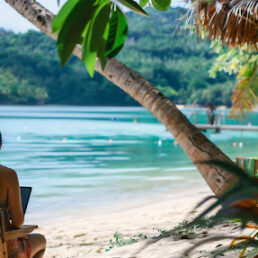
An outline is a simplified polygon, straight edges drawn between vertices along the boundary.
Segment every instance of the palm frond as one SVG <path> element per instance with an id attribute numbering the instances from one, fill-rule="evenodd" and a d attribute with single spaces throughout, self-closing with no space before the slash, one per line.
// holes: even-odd
<path id="1" fill-rule="evenodd" d="M 232 102 L 233 106 L 231 110 L 230 117 L 238 117 L 243 115 L 245 109 L 249 112 L 251 112 L 253 108 L 258 102 L 258 70 L 257 63 L 255 62 L 253 63 L 248 63 L 242 67 L 243 68 L 239 71 L 238 78 L 238 83 L 233 93 L 232 98 Z"/>

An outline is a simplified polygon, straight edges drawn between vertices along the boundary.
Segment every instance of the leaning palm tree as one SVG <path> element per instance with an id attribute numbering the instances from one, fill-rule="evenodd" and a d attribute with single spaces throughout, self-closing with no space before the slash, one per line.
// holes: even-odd
<path id="1" fill-rule="evenodd" d="M 221 169 L 209 164 L 202 163 L 210 159 L 233 163 L 228 157 L 210 141 L 195 127 L 187 119 L 176 107 L 169 99 L 164 96 L 144 78 L 136 72 L 113 58 L 107 61 L 103 70 L 100 63 L 97 59 L 95 70 L 119 87 L 131 96 L 154 115 L 160 122 L 164 124 L 173 135 L 175 139 L 197 167 L 211 189 L 218 197 L 233 185 L 237 178 L 233 175 L 229 174 Z M 52 38 L 56 40 L 57 36 L 53 34 L 51 26 L 54 16 L 53 14 L 37 2 L 33 0 L 4 0 L 43 32 Z M 79 44 L 73 50 L 73 54 L 81 59 L 82 57 L 82 49 Z M 120 2 L 126 2 L 132 4 L 133 0 L 121 0 Z"/>

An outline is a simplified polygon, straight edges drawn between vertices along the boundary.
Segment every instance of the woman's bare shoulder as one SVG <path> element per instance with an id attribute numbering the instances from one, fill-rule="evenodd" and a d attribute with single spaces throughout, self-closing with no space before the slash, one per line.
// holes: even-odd
<path id="1" fill-rule="evenodd" d="M 15 171 L 15 170 L 12 169 L 8 167 L 1 165 L 0 166 L 0 175 L 5 176 L 7 176 L 11 178 L 13 177 L 17 177 L 17 175 Z"/>

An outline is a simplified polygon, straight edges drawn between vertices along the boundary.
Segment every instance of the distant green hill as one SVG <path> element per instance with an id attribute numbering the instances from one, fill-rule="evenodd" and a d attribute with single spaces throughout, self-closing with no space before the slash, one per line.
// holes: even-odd
<path id="1" fill-rule="evenodd" d="M 208 100 L 218 104 L 225 104 L 230 105 L 230 96 L 234 83 L 234 79 L 222 73 L 216 80 L 208 77 L 208 71 L 216 55 L 211 50 L 208 42 L 200 42 L 186 31 L 175 31 L 177 24 L 176 19 L 186 12 L 183 8 L 175 8 L 165 12 L 159 12 L 149 9 L 152 18 L 148 18 L 132 13 L 128 13 L 129 25 L 129 35 L 126 45 L 117 58 L 121 61 L 140 73 L 149 80 L 176 103 L 192 103 L 205 104 Z M 100 75 L 96 74 L 93 79 L 89 77 L 82 63 L 73 56 L 70 61 L 65 67 L 61 69 L 54 41 L 41 33 L 32 31 L 22 34 L 17 34 L 0 29 L 0 104 L 44 104 L 103 105 L 135 105 L 136 103 L 127 95 Z"/>

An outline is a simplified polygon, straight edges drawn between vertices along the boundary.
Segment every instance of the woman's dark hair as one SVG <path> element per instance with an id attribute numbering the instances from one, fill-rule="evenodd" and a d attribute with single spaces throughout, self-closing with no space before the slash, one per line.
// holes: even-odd
<path id="1" fill-rule="evenodd" d="M 0 145 L 2 145 L 2 135 L 0 131 Z"/>

